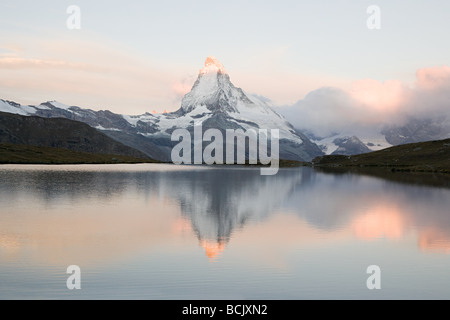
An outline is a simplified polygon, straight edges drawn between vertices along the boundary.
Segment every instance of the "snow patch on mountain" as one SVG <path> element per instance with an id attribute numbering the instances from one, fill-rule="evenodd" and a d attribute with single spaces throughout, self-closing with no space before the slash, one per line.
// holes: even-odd
<path id="1" fill-rule="evenodd" d="M 65 104 L 61 103 L 57 101 L 50 101 L 47 103 L 49 103 L 55 107 L 61 109 L 65 110 L 69 110 L 70 107 L 72 107 Z"/>
<path id="2" fill-rule="evenodd" d="M 387 142 L 384 136 L 380 133 L 374 132 L 358 133 L 355 135 L 355 132 L 347 131 L 349 132 L 338 133 L 325 137 L 317 137 L 310 133 L 307 134 L 311 141 L 317 144 L 322 150 L 325 154 L 329 155 L 338 152 L 338 150 L 341 146 L 339 142 L 353 138 L 351 137 L 356 137 L 361 142 L 371 151 L 375 151 L 387 148 L 393 146 Z M 357 143 L 356 140 L 352 142 Z"/>
<path id="3" fill-rule="evenodd" d="M 29 115 L 30 111 L 29 107 L 25 106 L 22 106 L 18 104 L 0 99 L 0 112 L 12 113 L 14 114 L 25 115 Z"/>

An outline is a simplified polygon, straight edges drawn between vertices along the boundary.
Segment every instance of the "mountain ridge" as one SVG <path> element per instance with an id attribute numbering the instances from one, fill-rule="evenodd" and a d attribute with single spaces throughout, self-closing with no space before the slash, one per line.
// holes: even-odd
<path id="1" fill-rule="evenodd" d="M 295 129 L 286 119 L 276 112 L 264 101 L 248 94 L 233 85 L 222 64 L 215 57 L 208 57 L 195 82 L 190 92 L 185 95 L 178 110 L 174 112 L 162 114 L 155 114 L 145 113 L 141 115 L 133 116 L 116 114 L 108 110 L 97 111 L 63 104 L 55 101 L 48 101 L 36 106 L 24 106 L 4 100 L 0 100 L 0 111 L 4 111 L 28 116 L 33 115 L 47 118 L 60 117 L 82 122 L 104 133 L 119 142 L 139 150 L 151 158 L 163 161 L 170 160 L 170 151 L 175 144 L 171 139 L 171 134 L 175 129 L 182 128 L 192 132 L 194 125 L 201 125 L 205 128 L 216 128 L 223 132 L 227 129 L 255 130 L 264 129 L 278 129 L 280 133 L 279 143 L 280 159 L 299 161 L 309 161 L 323 153 L 318 146 L 309 140 L 307 136 Z"/>

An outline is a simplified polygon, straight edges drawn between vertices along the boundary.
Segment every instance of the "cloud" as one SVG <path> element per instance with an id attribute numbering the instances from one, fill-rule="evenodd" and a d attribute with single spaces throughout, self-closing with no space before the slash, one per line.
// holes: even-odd
<path id="1" fill-rule="evenodd" d="M 193 77 L 189 76 L 185 76 L 184 78 L 178 80 L 174 80 L 172 83 L 171 88 L 174 94 L 177 101 L 181 101 L 181 100 L 184 96 L 186 94 L 191 90 L 195 80 Z"/>
<path id="2" fill-rule="evenodd" d="M 407 105 L 404 106 L 404 112 L 412 116 L 421 117 L 445 117 L 450 118 L 450 67 L 446 66 L 436 67 L 419 69 L 416 73 L 416 84 L 415 88 L 411 94 Z"/>
<path id="3" fill-rule="evenodd" d="M 85 63 L 76 63 L 68 61 L 60 60 L 31 59 L 27 58 L 4 56 L 0 56 L 0 69 L 56 69 L 79 70 L 83 70 L 91 72 L 94 71 L 100 72 L 104 72 L 108 70 L 107 68 L 100 68 L 94 65 L 90 65 Z"/>
<path id="4" fill-rule="evenodd" d="M 450 82 L 450 67 L 444 65 L 440 67 L 424 68 L 420 69 L 416 72 L 417 86 L 418 88 L 427 89 L 431 89 L 431 90 L 442 87 L 448 87 Z"/>
<path id="5" fill-rule="evenodd" d="M 400 125 L 412 118 L 430 118 L 450 120 L 450 68 L 446 66 L 426 68 L 417 70 L 415 83 L 409 86 L 398 80 L 390 80 L 383 82 L 371 79 L 356 80 L 352 84 L 351 89 L 347 90 L 334 87 L 324 87 L 311 91 L 304 98 L 293 105 L 279 108 L 279 112 L 285 116 L 295 127 L 305 130 L 309 130 L 320 136 L 326 136 L 336 132 L 354 132 L 360 130 L 376 130 L 388 125 Z"/>
<path id="6" fill-rule="evenodd" d="M 406 89 L 400 80 L 390 80 L 383 82 L 371 79 L 365 79 L 353 82 L 351 91 L 350 92 L 351 97 L 357 102 L 381 113 L 394 113 L 396 110 L 402 103 L 406 96 Z"/>
<path id="7" fill-rule="evenodd" d="M 27 104 L 36 104 L 50 100 L 57 100 L 67 104 L 94 109 L 108 109 L 114 112 L 128 114 L 140 114 L 152 110 L 161 111 L 165 109 L 170 110 L 179 107 L 180 99 L 179 94 L 170 87 L 177 76 L 176 70 L 164 69 L 149 57 L 141 57 L 138 53 L 119 45 L 105 41 L 99 42 L 92 38 L 84 37 L 79 39 L 20 39 L 19 45 L 12 40 L 6 45 L 2 46 L 0 56 L 0 69 L 2 73 L 0 80 L 1 95 L 3 99 L 8 99 Z"/>

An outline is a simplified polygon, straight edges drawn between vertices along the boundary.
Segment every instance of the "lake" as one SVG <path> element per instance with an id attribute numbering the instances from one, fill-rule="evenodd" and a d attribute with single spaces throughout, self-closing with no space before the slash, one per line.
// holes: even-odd
<path id="1" fill-rule="evenodd" d="M 138 164 L 134 165 L 100 165 L 30 166 L 0 165 L 0 299 L 336 299 L 450 299 L 450 187 L 401 182 L 366 175 L 318 172 L 311 168 L 281 168 L 275 176 L 261 176 L 258 167 L 177 166 L 168 164 Z M 67 268 L 72 265 L 80 266 L 81 289 L 68 290 L 66 283 L 68 277 Z M 376 280 L 381 289 L 368 289 L 368 266 L 377 266 L 379 270 Z"/>

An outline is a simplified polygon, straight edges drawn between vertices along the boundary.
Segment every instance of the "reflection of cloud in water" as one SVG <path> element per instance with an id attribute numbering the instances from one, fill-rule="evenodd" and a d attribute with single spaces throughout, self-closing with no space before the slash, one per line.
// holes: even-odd
<path id="1" fill-rule="evenodd" d="M 450 234 L 438 229 L 432 228 L 427 229 L 423 230 L 419 233 L 418 245 L 421 250 L 433 252 L 450 254 Z"/>
<path id="2" fill-rule="evenodd" d="M 370 208 L 366 211 L 355 217 L 352 222 L 352 227 L 357 237 L 370 240 L 371 239 L 386 237 L 387 238 L 400 238 L 403 236 L 405 227 L 404 214 L 398 208 L 383 204 Z"/>
<path id="3" fill-rule="evenodd" d="M 17 236 L 5 235 L 0 235 L 0 248 L 6 250 L 9 254 L 17 252 L 20 247 L 20 242 Z"/>
<path id="4" fill-rule="evenodd" d="M 447 211 L 450 206 L 450 189 L 394 183 L 383 179 L 347 174 L 336 175 L 326 174 L 314 174 L 314 179 L 309 179 L 310 183 L 297 192 L 285 202 L 284 207 L 297 213 L 298 216 L 306 220 L 310 225 L 323 230 L 331 230 L 350 228 L 355 236 L 361 239 L 372 239 L 381 237 L 390 238 L 398 238 L 403 236 L 409 231 L 416 231 L 420 234 L 421 230 L 428 230 L 427 238 L 431 239 L 433 234 L 450 237 L 450 216 Z M 426 245 L 420 246 L 425 249 Z"/>

